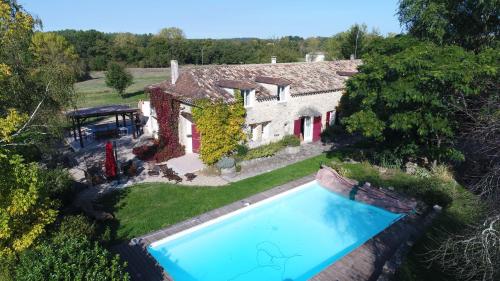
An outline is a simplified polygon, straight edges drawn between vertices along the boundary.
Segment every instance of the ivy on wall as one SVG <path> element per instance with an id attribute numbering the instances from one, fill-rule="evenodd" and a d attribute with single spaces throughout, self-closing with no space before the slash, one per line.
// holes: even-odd
<path id="1" fill-rule="evenodd" d="M 180 144 L 178 130 L 180 107 L 180 102 L 176 100 L 169 94 L 164 93 L 161 89 L 157 88 L 150 91 L 151 106 L 155 109 L 159 128 L 159 140 L 158 149 L 154 157 L 157 162 L 161 162 L 184 155 L 185 151 L 183 146 Z"/>
<path id="2" fill-rule="evenodd" d="M 235 102 L 229 104 L 222 101 L 223 100 L 212 101 L 205 99 L 198 101 L 192 112 L 197 128 L 201 135 L 201 145 L 200 152 L 202 161 L 206 164 L 211 165 L 215 163 L 224 156 L 226 156 L 236 149 L 237 146 L 240 142 L 245 140 L 246 136 L 243 131 L 243 127 L 245 123 L 245 118 L 246 112 L 243 103 L 243 99 L 239 90 L 234 90 Z"/>

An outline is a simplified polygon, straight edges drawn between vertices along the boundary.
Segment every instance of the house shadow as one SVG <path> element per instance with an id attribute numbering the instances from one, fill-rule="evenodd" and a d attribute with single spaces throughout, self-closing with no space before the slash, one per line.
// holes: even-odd
<path id="1" fill-rule="evenodd" d="M 126 269 L 133 281 L 145 280 L 154 281 L 168 281 L 172 280 L 164 271 L 160 264 L 158 264 L 148 251 L 146 245 L 142 243 L 130 243 L 124 242 L 110 248 L 113 253 L 119 254 L 122 261 L 127 263 Z"/>

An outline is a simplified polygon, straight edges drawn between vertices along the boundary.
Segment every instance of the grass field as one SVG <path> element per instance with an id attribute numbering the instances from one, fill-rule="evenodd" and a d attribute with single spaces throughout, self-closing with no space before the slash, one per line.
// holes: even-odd
<path id="1" fill-rule="evenodd" d="M 75 89 L 78 95 L 77 103 L 78 107 L 88 107 L 112 104 L 127 104 L 132 106 L 136 105 L 137 101 L 145 97 L 143 90 L 145 86 L 155 83 L 157 83 L 170 78 L 170 72 L 169 68 L 130 68 L 129 70 L 134 77 L 133 84 L 129 87 L 126 90 L 123 98 L 113 89 L 107 87 L 105 84 L 104 72 L 92 72 L 91 75 L 92 79 L 75 84 Z"/>

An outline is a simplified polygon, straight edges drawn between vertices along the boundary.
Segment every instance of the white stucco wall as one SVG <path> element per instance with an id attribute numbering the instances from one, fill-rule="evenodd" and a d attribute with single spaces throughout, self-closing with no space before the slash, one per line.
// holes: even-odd
<path id="1" fill-rule="evenodd" d="M 145 117 L 147 120 L 146 124 L 144 126 L 144 133 L 149 135 L 156 136 L 158 131 L 158 125 L 156 121 L 156 116 L 154 112 L 152 112 L 150 101 L 144 101 L 140 100 L 138 104 L 138 108 L 140 109 L 141 113 L 141 115 Z"/>

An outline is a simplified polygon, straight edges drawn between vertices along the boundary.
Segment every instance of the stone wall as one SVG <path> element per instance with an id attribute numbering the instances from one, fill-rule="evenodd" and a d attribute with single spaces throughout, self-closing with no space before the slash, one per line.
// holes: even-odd
<path id="1" fill-rule="evenodd" d="M 246 125 L 256 125 L 270 121 L 270 128 L 269 139 L 263 140 L 259 142 L 254 142 L 249 145 L 252 147 L 280 140 L 283 136 L 293 134 L 294 120 L 299 118 L 298 113 L 301 109 L 307 107 L 315 109 L 321 113 L 321 122 L 322 130 L 325 130 L 326 120 L 326 112 L 335 110 L 339 104 L 342 94 L 341 90 L 336 92 L 327 92 L 323 93 L 299 96 L 293 96 L 287 95 L 285 102 L 279 102 L 276 100 L 257 101 L 253 107 L 247 108 Z"/>
<path id="2" fill-rule="evenodd" d="M 250 133 L 250 126 L 254 126 L 261 129 L 260 124 L 269 122 L 269 131 L 268 138 L 257 141 L 249 141 L 249 146 L 254 147 L 283 139 L 283 136 L 293 134 L 294 120 L 299 119 L 298 112 L 302 109 L 308 107 L 316 110 L 321 113 L 321 127 L 324 131 L 326 123 L 326 113 L 329 111 L 334 111 L 339 104 L 343 91 L 329 92 L 298 96 L 290 96 L 288 89 L 286 92 L 286 101 L 280 103 L 275 99 L 260 101 L 254 101 L 253 106 L 247 108 L 246 126 L 245 130 Z M 181 143 L 186 146 L 186 135 L 192 133 L 187 129 L 186 122 L 188 122 L 184 117 L 180 116 L 179 121 L 179 139 Z M 181 112 L 191 113 L 191 106 L 182 103 L 181 108 Z M 157 127 L 157 124 L 151 124 L 152 127 Z M 143 112 L 148 110 L 143 106 Z M 249 139 L 252 139 L 250 134 Z"/>

